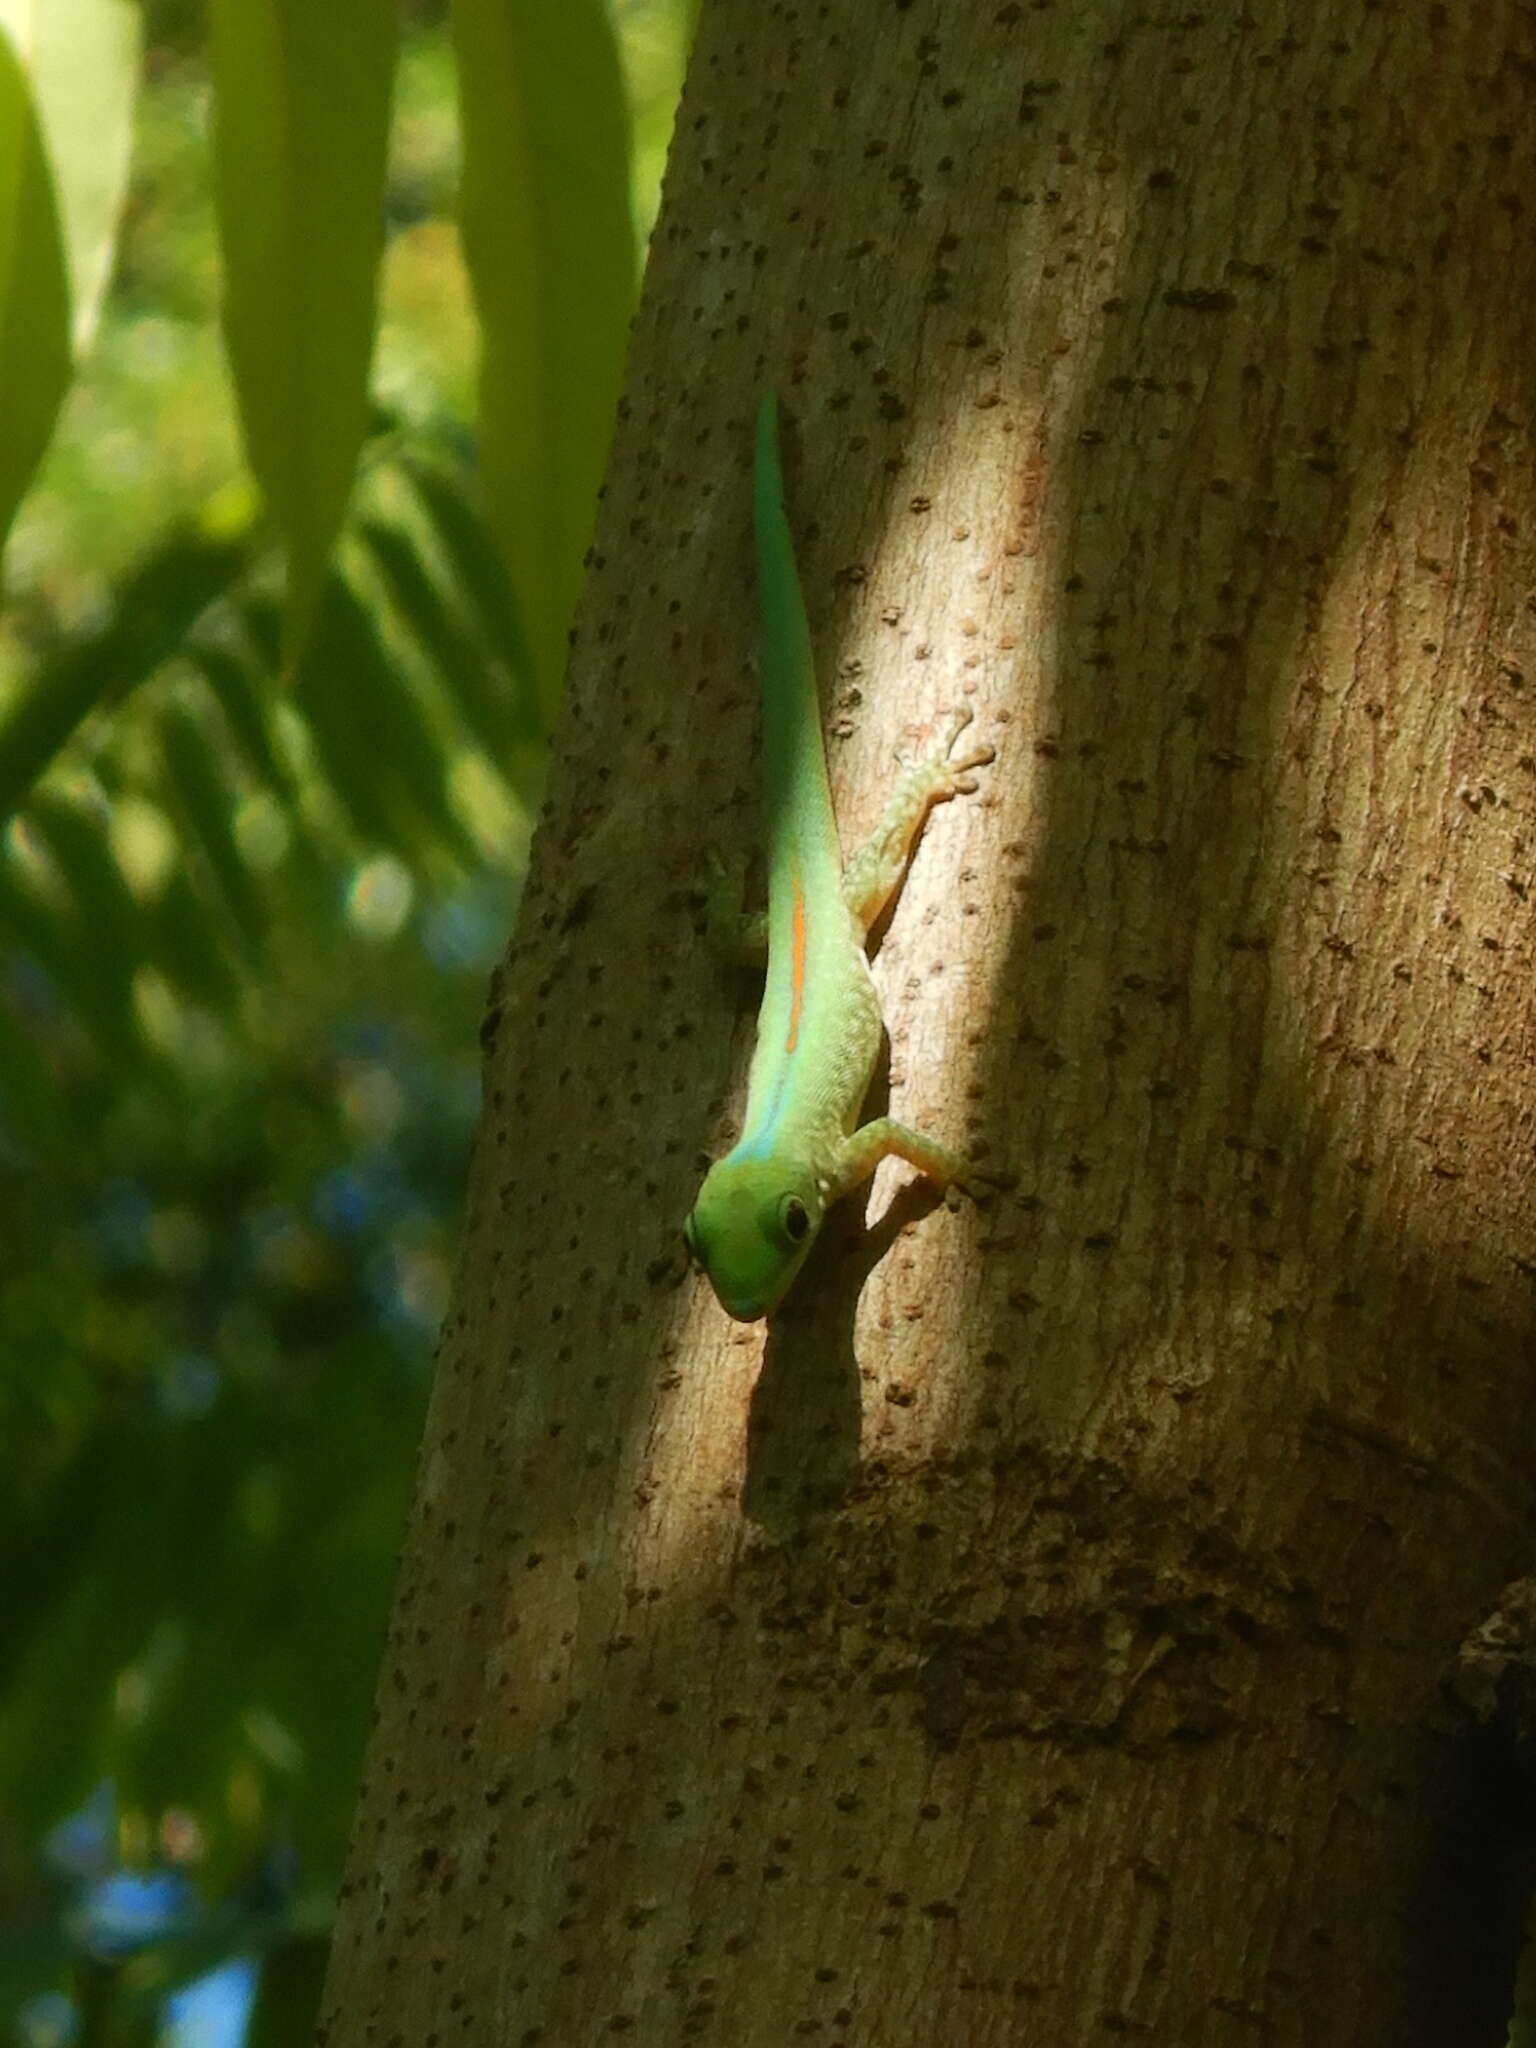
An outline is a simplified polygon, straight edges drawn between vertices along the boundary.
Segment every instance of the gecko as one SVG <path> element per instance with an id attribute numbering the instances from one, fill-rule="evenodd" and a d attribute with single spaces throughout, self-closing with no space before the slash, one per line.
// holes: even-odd
<path id="1" fill-rule="evenodd" d="M 857 1122 L 879 1055 L 884 1022 L 866 951 L 868 934 L 903 879 L 914 841 L 931 805 L 978 788 L 972 771 L 995 758 L 990 746 L 953 755 L 973 713 L 965 707 L 947 715 L 936 750 L 904 768 L 872 839 L 845 867 L 830 791 L 812 646 L 784 497 L 776 397 L 769 391 L 758 405 L 753 472 L 753 509 L 759 628 L 763 839 L 768 875 L 767 916 L 741 920 L 743 950 L 767 950 L 766 975 L 741 1138 L 710 1167 L 683 1231 L 687 1247 L 729 1317 L 747 1323 L 771 1314 L 790 1287 L 818 1234 L 827 1210 L 894 1153 L 941 1186 L 966 1178 L 966 1162 L 951 1149 L 888 1116 Z"/>

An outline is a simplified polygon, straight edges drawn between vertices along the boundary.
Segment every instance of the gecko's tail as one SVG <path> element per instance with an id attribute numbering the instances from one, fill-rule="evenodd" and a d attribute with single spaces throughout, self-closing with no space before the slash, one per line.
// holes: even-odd
<path id="1" fill-rule="evenodd" d="M 763 757 L 770 846 L 787 819 L 831 821 L 832 807 L 827 779 L 812 646 L 785 503 L 776 394 L 767 389 L 759 401 L 756 424 L 753 501 L 760 630 L 759 659 L 763 709 Z"/>

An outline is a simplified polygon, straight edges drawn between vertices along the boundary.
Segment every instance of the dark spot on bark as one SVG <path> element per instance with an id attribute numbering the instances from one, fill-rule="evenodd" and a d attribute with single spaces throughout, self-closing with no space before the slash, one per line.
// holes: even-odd
<path id="1" fill-rule="evenodd" d="M 1187 288 L 1171 288 L 1163 294 L 1163 302 L 1171 307 L 1200 312 L 1224 312 L 1236 305 L 1235 297 L 1231 292 L 1221 289 L 1191 287 Z"/>

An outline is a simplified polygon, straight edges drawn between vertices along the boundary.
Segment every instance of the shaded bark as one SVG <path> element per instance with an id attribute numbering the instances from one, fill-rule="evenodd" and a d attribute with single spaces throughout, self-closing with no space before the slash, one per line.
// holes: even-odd
<path id="1" fill-rule="evenodd" d="M 487 1019 L 486 1116 L 327 1998 L 326 2043 L 834 2042 L 1471 2044 L 1496 2038 L 1517 1903 L 1486 1895 L 1488 1805 L 1443 1689 L 1459 1640 L 1531 1554 L 1531 877 L 1536 805 L 1529 404 L 1536 364 L 1531 10 L 1254 0 L 1242 12 L 934 0 L 770 6 L 712 0 L 682 108 L 527 898 Z M 729 1327 L 677 1248 L 701 1168 L 739 1114 L 753 1000 L 711 958 L 691 890 L 709 845 L 745 845 L 754 823 L 747 461 L 755 392 L 785 393 L 796 523 L 849 844 L 877 814 L 893 746 L 967 691 L 999 753 L 982 797 L 937 816 L 881 952 L 895 1111 L 940 1137 L 982 1144 L 1013 1182 L 981 1208 L 935 1206 L 891 1167 L 824 1241 L 769 1335 Z"/>

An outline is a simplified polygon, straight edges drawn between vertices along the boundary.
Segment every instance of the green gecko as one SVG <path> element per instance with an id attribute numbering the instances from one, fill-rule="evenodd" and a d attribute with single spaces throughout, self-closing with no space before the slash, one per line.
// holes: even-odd
<path id="1" fill-rule="evenodd" d="M 765 394 L 757 415 L 753 494 L 760 633 L 764 834 L 769 879 L 767 920 L 746 921 L 747 944 L 767 942 L 767 970 L 741 1139 L 708 1171 L 683 1235 L 728 1315 L 746 1323 L 771 1313 L 794 1280 L 831 1205 L 866 1179 L 888 1153 L 903 1158 L 942 1186 L 965 1176 L 962 1157 L 889 1116 L 856 1125 L 881 1047 L 882 1015 L 866 953 L 867 934 L 902 880 L 912 845 L 930 805 L 978 787 L 969 772 L 994 758 L 990 747 L 951 760 L 956 740 L 972 718 L 969 708 L 953 712 L 937 751 L 904 771 L 871 842 L 844 868 L 830 791 L 810 636 L 784 503 L 776 399 Z"/>

